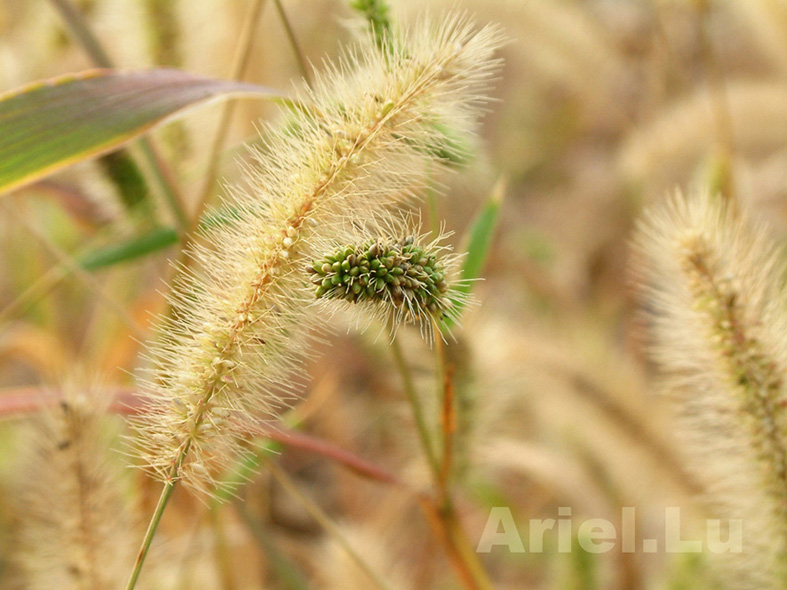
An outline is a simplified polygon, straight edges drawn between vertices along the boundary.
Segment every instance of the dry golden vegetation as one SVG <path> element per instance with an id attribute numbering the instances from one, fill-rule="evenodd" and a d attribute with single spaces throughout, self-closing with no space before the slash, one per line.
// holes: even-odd
<path id="1" fill-rule="evenodd" d="M 0 129 L 0 588 L 12 590 L 502 589 L 591 590 L 784 588 L 787 583 L 787 320 L 783 242 L 787 221 L 787 3 L 771 0 L 6 0 L 0 4 L 0 93 Z M 31 87 L 26 85 L 99 67 L 104 72 Z M 167 118 L 206 97 L 226 99 Z M 53 96 L 61 90 L 73 100 L 66 109 Z"/>

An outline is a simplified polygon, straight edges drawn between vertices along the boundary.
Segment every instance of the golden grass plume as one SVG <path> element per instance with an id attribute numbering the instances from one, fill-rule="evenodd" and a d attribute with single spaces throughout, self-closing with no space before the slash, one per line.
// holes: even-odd
<path id="1" fill-rule="evenodd" d="M 782 588 L 787 578 L 785 551 L 787 547 L 787 408 L 785 404 L 787 357 L 787 314 L 785 310 L 785 268 L 782 256 L 766 230 L 720 197 L 699 191 L 685 197 L 676 194 L 668 203 L 649 212 L 639 227 L 636 243 L 639 266 L 637 270 L 652 328 L 652 354 L 664 377 L 664 388 L 676 401 L 678 431 L 708 489 L 708 498 L 719 517 L 743 520 L 743 554 L 724 554 L 725 564 L 734 566 L 734 574 L 725 579 L 734 588 Z"/>
<path id="2" fill-rule="evenodd" d="M 14 551 L 17 564 L 26 590 L 111 590 L 120 587 L 134 558 L 130 540 L 132 518 L 119 469 L 119 460 L 115 466 L 108 452 L 111 435 L 103 405 L 91 391 L 84 394 L 69 386 L 63 399 L 37 417 L 18 457 L 16 487 L 18 530 Z"/>

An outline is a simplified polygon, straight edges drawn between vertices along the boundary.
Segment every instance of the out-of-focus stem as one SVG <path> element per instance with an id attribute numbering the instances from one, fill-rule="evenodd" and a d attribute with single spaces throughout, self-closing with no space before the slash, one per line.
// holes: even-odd
<path id="1" fill-rule="evenodd" d="M 290 496 L 297 500 L 312 517 L 339 543 L 353 561 L 369 578 L 378 588 L 385 590 L 391 590 L 390 586 L 363 560 L 349 543 L 338 528 L 320 507 L 302 493 L 288 475 L 273 462 L 268 460 L 267 465 L 274 478 Z"/>
<path id="2" fill-rule="evenodd" d="M 89 289 L 110 309 L 115 312 L 134 336 L 143 339 L 146 335 L 146 331 L 140 327 L 127 310 L 110 296 L 92 275 L 80 267 L 78 263 L 65 252 L 42 231 L 24 217 L 20 215 L 11 207 L 5 207 L 5 211 L 15 217 L 18 221 L 65 269 Z"/>
<path id="3" fill-rule="evenodd" d="M 114 67 L 112 61 L 98 40 L 87 25 L 84 19 L 80 13 L 69 0 L 49 0 L 58 11 L 71 32 L 97 67 L 110 68 Z"/>
<path id="4" fill-rule="evenodd" d="M 492 590 L 493 586 L 477 555 L 473 549 L 462 527 L 454 507 L 450 486 L 453 426 L 453 384 L 451 378 L 451 372 L 438 327 L 434 325 L 440 381 L 442 385 L 443 399 L 441 414 L 443 419 L 443 459 L 438 460 L 418 396 L 414 386 L 410 372 L 400 346 L 395 337 L 391 339 L 391 348 L 398 368 L 402 376 L 405 392 L 412 408 L 420 441 L 429 463 L 432 472 L 437 498 L 437 506 L 428 500 L 424 505 L 425 512 L 440 539 L 444 544 L 450 559 L 468 590 Z"/>
<path id="5" fill-rule="evenodd" d="M 280 0 L 274 0 L 277 11 L 281 19 L 289 42 L 295 55 L 299 71 L 307 84 L 311 86 L 311 81 L 305 58 L 296 38 L 288 18 L 284 10 Z"/>
<path id="6" fill-rule="evenodd" d="M 444 501 L 450 505 L 450 485 L 452 465 L 453 445 L 453 435 L 456 425 L 456 421 L 454 401 L 453 370 L 447 357 L 444 343 L 437 325 L 433 324 L 435 335 L 435 343 L 437 351 L 439 384 L 442 394 L 441 417 L 441 428 L 443 437 L 442 446 L 442 456 L 438 481 Z"/>
<path id="7" fill-rule="evenodd" d="M 236 108 L 236 101 L 228 101 L 223 104 L 220 119 L 208 158 L 208 168 L 196 209 L 192 215 L 189 234 L 193 232 L 197 226 L 216 183 L 218 172 L 219 160 L 218 155 L 224 146 L 229 129 L 229 124 Z M 266 0 L 254 0 L 244 20 L 244 25 L 240 33 L 229 75 L 230 80 L 241 80 L 247 68 L 254 38 L 253 32 L 258 22 Z"/>
<path id="8" fill-rule="evenodd" d="M 421 445 L 432 473 L 437 481 L 440 477 L 440 469 L 420 400 L 416 391 L 410 371 L 398 340 L 393 336 L 391 340 L 391 348 L 396 366 L 400 373 L 402 380 L 403 388 L 411 407 Z"/>
<path id="9" fill-rule="evenodd" d="M 221 590 L 235 590 L 236 586 L 234 579 L 232 565 L 228 548 L 227 540 L 223 525 L 223 521 L 220 517 L 222 507 L 217 504 L 211 504 L 208 511 L 214 540 L 214 557 L 221 582 Z"/>
<path id="10" fill-rule="evenodd" d="M 701 57 L 708 83 L 713 118 L 717 137 L 718 161 L 714 180 L 715 188 L 732 206 L 736 205 L 735 177 L 733 167 L 733 161 L 735 154 L 735 146 L 725 78 L 722 64 L 715 49 L 710 28 L 709 3 L 704 0 L 698 0 L 697 5 L 699 20 L 699 28 Z"/>

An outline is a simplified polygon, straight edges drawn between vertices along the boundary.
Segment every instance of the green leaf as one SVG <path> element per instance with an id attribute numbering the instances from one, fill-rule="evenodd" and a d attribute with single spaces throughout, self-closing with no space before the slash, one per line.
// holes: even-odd
<path id="1" fill-rule="evenodd" d="M 92 271 L 140 258 L 177 244 L 179 240 L 179 235 L 176 229 L 169 227 L 158 227 L 146 233 L 116 244 L 106 245 L 96 250 L 85 254 L 79 258 L 79 264 L 83 269 Z M 237 216 L 237 212 L 232 209 L 220 209 L 213 214 L 205 216 L 200 225 L 201 229 L 206 229 L 231 223 Z"/>
<path id="2" fill-rule="evenodd" d="M 473 221 L 465 237 L 466 248 L 464 248 L 467 253 L 461 273 L 462 282 L 452 289 L 461 293 L 469 293 L 472 289 L 473 281 L 479 277 L 487 258 L 496 227 L 505 192 L 505 181 L 501 178 L 494 187 L 492 192 Z M 449 318 L 443 318 L 448 328 L 455 323 Z M 460 297 L 456 304 L 460 306 L 463 304 Z"/>
<path id="3" fill-rule="evenodd" d="M 186 108 L 208 100 L 240 95 L 282 99 L 282 95 L 268 88 L 247 83 L 207 78 L 172 69 L 158 69 L 124 72 L 106 69 L 99 69 L 33 84 L 0 96 L 0 192 L 8 191 L 39 179 L 70 164 L 109 152 L 150 130 L 154 126 Z"/>
<path id="4" fill-rule="evenodd" d="M 172 228 L 164 227 L 155 229 L 145 234 L 115 245 L 111 245 L 86 255 L 79 260 L 79 264 L 83 269 L 91 271 L 135 259 L 168 247 L 177 243 L 179 238 L 177 232 Z"/>
<path id="5" fill-rule="evenodd" d="M 466 237 L 466 249 L 467 255 L 464 262 L 461 276 L 462 280 L 472 280 L 478 278 L 486 261 L 496 226 L 505 191 L 505 183 L 501 178 L 495 186 L 491 194 L 474 220 Z M 469 284 L 465 290 L 470 291 Z"/>

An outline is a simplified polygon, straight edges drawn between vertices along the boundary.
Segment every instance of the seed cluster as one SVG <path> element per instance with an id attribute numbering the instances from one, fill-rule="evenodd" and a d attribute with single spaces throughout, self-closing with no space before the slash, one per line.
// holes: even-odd
<path id="1" fill-rule="evenodd" d="M 443 266 L 434 254 L 426 248 L 416 244 L 413 235 L 397 241 L 385 242 L 378 240 L 367 242 L 359 247 L 351 245 L 339 248 L 333 253 L 315 261 L 308 269 L 312 275 L 312 282 L 317 285 L 315 297 L 325 299 L 342 299 L 355 303 L 366 301 L 381 301 L 392 304 L 398 309 L 419 315 L 425 312 L 438 318 L 451 304 Z"/>

